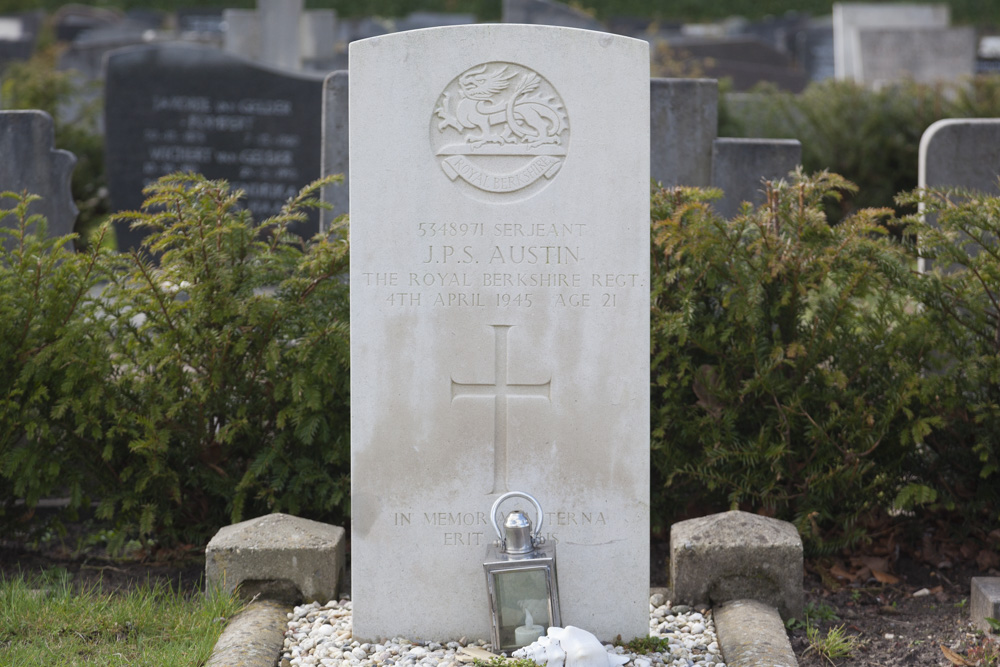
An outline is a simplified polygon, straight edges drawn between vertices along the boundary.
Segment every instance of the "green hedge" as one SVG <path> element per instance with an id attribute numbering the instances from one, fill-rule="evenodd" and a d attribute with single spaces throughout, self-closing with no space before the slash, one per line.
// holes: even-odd
<path id="1" fill-rule="evenodd" d="M 937 226 L 884 209 L 859 211 L 831 224 L 824 202 L 854 191 L 854 185 L 826 171 L 809 177 L 800 172 L 767 186 L 767 203 L 726 220 L 710 207 L 716 192 L 682 188 L 652 192 L 651 462 L 654 531 L 679 518 L 735 507 L 788 519 L 797 525 L 812 552 L 828 551 L 865 538 L 864 522 L 877 516 L 950 512 L 960 514 L 962 530 L 987 532 L 995 523 L 1000 505 L 1000 275 L 1000 199 L 961 192 L 910 193 L 899 197 L 900 206 L 924 205 Z M 33 233 L 24 198 L 13 194 L 16 224 L 0 251 L 0 374 L 9 380 L 0 397 L 0 518 L 21 524 L 43 496 L 67 494 L 69 516 L 97 501 L 99 517 L 113 523 L 121 540 L 134 536 L 166 543 L 204 541 L 221 525 L 275 510 L 341 523 L 349 514 L 349 429 L 348 246 L 341 229 L 304 242 L 284 230 L 315 203 L 315 183 L 274 218 L 256 224 L 224 183 L 176 174 L 151 185 L 146 210 L 121 216 L 151 231 L 144 252 L 117 256 L 93 242 L 88 253 L 71 254 L 62 242 Z M 930 274 L 915 271 L 918 252 L 936 267 Z M 907 234 L 889 235 L 889 226 L 904 226 Z"/>
<path id="2" fill-rule="evenodd" d="M 828 80 L 811 84 L 799 95 L 763 87 L 756 93 L 723 95 L 720 111 L 720 136 L 777 138 L 793 138 L 802 141 L 802 166 L 810 173 L 826 170 L 839 174 L 860 186 L 861 190 L 844 198 L 828 211 L 835 220 L 860 208 L 896 206 L 895 195 L 917 187 L 919 143 L 924 132 L 932 123 L 944 118 L 1000 117 L 1000 75 L 979 75 L 968 81 L 936 86 L 905 82 L 872 91 L 853 82 Z"/>
<path id="3" fill-rule="evenodd" d="M 972 198 L 954 203 L 926 193 L 901 197 L 900 204 L 924 203 L 937 214 L 938 228 L 914 218 L 896 220 L 891 209 L 863 210 L 831 225 L 823 201 L 854 189 L 839 177 L 824 173 L 768 184 L 766 204 L 724 221 L 707 204 L 711 194 L 682 188 L 654 193 L 652 236 L 652 444 L 654 517 L 664 525 L 680 516 L 730 507 L 762 512 L 795 522 L 812 552 L 825 552 L 866 538 L 865 520 L 887 513 L 902 517 L 918 509 L 961 512 L 970 531 L 987 527 L 998 517 L 1000 330 L 997 323 L 1000 273 L 994 241 L 1000 231 L 1000 198 Z M 935 273 L 916 272 L 917 247 L 893 239 L 886 228 L 903 224 L 922 241 L 919 252 L 937 261 Z M 978 239 L 979 254 L 969 260 L 967 239 Z"/>
<path id="4" fill-rule="evenodd" d="M 89 255 L 71 255 L 55 242 L 41 243 L 31 233 L 22 247 L 26 220 L 14 234 L 13 250 L 3 252 L 0 268 L 4 312 L 19 315 L 3 322 L 0 368 L 13 382 L 0 397 L 0 474 L 9 480 L 1 511 L 10 520 L 24 517 L 15 499 L 26 498 L 29 512 L 40 496 L 69 494 L 71 514 L 97 500 L 97 517 L 114 522 L 119 535 L 195 542 L 207 539 L 222 525 L 273 510 L 343 522 L 349 510 L 349 374 L 347 244 L 339 232 L 304 241 L 286 233 L 286 227 L 316 203 L 317 182 L 288 204 L 281 215 L 257 224 L 223 183 L 174 174 L 149 187 L 146 211 L 120 216 L 151 231 L 143 252 L 118 255 L 94 248 Z"/>

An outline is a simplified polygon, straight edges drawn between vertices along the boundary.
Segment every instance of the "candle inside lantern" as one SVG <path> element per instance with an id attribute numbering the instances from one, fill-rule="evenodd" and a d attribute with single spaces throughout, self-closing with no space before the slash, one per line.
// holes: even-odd
<path id="1" fill-rule="evenodd" d="M 529 610 L 525 607 L 525 624 L 515 628 L 515 643 L 521 647 L 526 646 L 536 640 L 543 634 L 544 628 L 540 625 L 534 624 L 534 620 Z"/>

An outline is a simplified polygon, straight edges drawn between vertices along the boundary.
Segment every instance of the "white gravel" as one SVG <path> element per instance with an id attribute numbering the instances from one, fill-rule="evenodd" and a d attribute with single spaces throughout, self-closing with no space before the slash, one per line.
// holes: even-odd
<path id="1" fill-rule="evenodd" d="M 327 667 L 458 667 L 471 666 L 475 658 L 460 652 L 461 647 L 470 646 L 492 649 L 486 641 L 469 641 L 465 638 L 439 642 L 415 642 L 399 637 L 382 643 L 364 643 L 354 640 L 352 634 L 352 604 L 349 599 L 325 603 L 313 603 L 295 607 L 289 618 L 280 667 L 322 666 Z M 710 612 L 694 610 L 685 606 L 673 606 L 660 593 L 650 597 L 650 636 L 668 638 L 670 650 L 662 653 L 630 654 L 632 660 L 624 667 L 678 667 L 707 666 L 724 667 Z M 624 648 L 607 645 L 608 651 L 625 654 Z"/>

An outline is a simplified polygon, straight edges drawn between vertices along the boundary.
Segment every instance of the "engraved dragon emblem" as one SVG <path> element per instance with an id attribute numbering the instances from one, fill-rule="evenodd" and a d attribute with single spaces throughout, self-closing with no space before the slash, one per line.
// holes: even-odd
<path id="1" fill-rule="evenodd" d="M 451 127 L 463 135 L 466 142 L 476 149 L 488 144 L 521 144 L 533 149 L 546 144 L 562 144 L 561 132 L 569 126 L 564 109 L 557 99 L 539 92 L 540 76 L 530 71 L 518 72 L 503 64 L 487 63 L 467 71 L 459 77 L 456 96 L 444 92 L 434 113 L 442 120 L 438 123 L 439 131 Z"/>

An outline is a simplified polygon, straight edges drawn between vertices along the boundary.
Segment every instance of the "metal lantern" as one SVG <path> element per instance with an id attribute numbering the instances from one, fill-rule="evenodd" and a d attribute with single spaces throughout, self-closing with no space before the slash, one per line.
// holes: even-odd
<path id="1" fill-rule="evenodd" d="M 503 494 L 492 504 L 491 519 L 499 540 L 487 549 L 487 556 L 484 564 L 492 619 L 492 643 L 495 651 L 508 652 L 527 645 L 539 638 L 551 626 L 561 626 L 556 570 L 555 545 L 544 545 L 544 539 L 540 534 L 545 517 L 538 501 L 529 494 L 515 491 Z M 536 526 L 533 532 L 531 522 L 521 510 L 515 510 L 506 515 L 501 532 L 497 517 L 500 504 L 511 497 L 523 497 L 534 505 L 536 513 Z"/>

